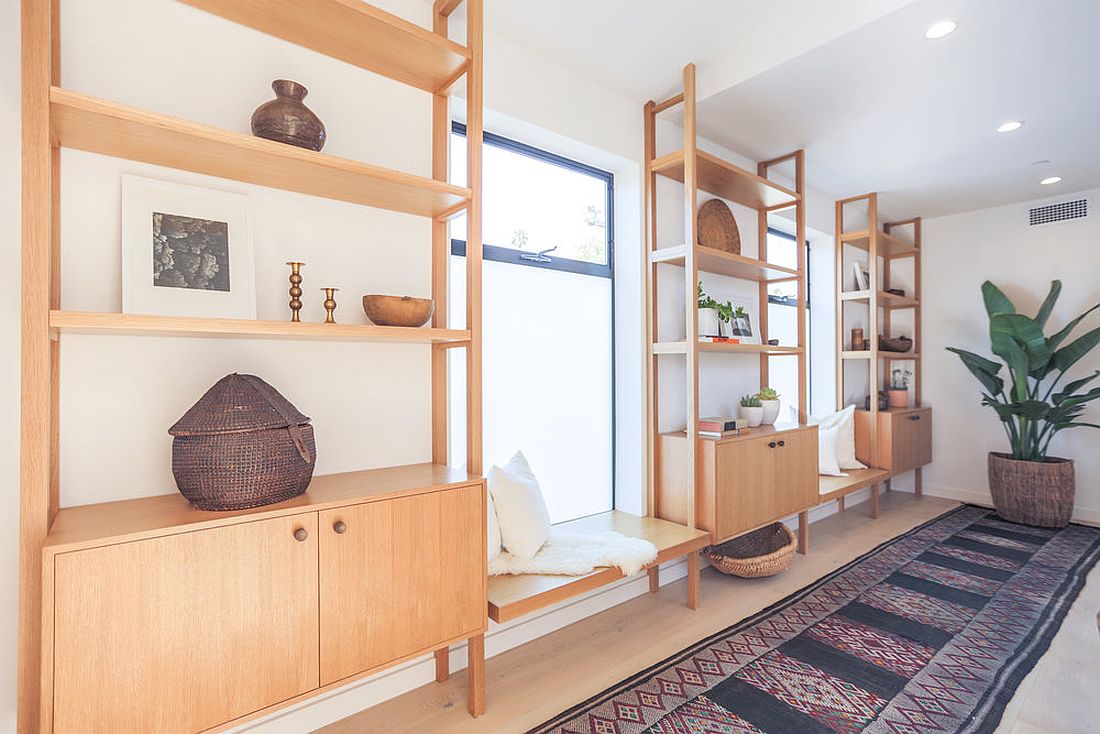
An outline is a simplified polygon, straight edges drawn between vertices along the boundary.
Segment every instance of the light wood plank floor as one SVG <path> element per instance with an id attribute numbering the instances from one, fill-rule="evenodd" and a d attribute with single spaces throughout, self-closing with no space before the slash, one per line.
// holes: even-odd
<path id="1" fill-rule="evenodd" d="M 613 684 L 754 613 L 886 541 L 958 505 L 954 501 L 895 492 L 883 496 L 881 519 L 870 520 L 866 502 L 811 525 L 811 554 L 797 557 L 790 570 L 772 579 L 735 580 L 708 569 L 703 572 L 701 608 L 693 613 L 683 605 L 687 587 L 684 579 L 663 587 L 659 594 L 647 594 L 487 660 L 488 711 L 476 721 L 465 713 L 465 675 L 461 670 L 445 683 L 425 686 L 322 729 L 323 734 L 423 733 L 442 734 L 478 733 L 511 734 L 523 732 Z M 1095 691 L 1100 689 L 1100 654 L 1094 614 L 1100 605 L 1100 573 L 1095 572 L 1052 649 L 1023 684 L 999 731 L 1006 734 L 1071 733 L 1084 730 L 1084 722 L 1100 722 Z M 1043 713 L 1051 707 L 1051 694 L 1066 702 L 1056 706 L 1067 713 L 1061 728 L 1041 728 L 1052 723 Z M 1087 701 L 1093 714 L 1080 719 L 1081 701 Z"/>

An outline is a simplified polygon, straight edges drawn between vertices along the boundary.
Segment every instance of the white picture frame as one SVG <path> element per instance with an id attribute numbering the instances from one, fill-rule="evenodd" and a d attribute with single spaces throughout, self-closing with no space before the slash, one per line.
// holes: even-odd
<path id="1" fill-rule="evenodd" d="M 747 315 L 742 319 L 732 318 L 726 326 L 729 332 L 728 336 L 739 339 L 741 344 L 761 344 L 760 329 L 758 315 L 758 301 L 746 298 L 732 298 L 728 300 L 735 310 L 741 306 Z"/>
<path id="2" fill-rule="evenodd" d="M 869 290 L 869 273 L 864 268 L 862 263 L 856 260 L 853 264 L 853 269 L 855 280 L 856 291 L 864 291 Z"/>
<path id="3" fill-rule="evenodd" d="M 256 319 L 255 266 L 248 196 L 123 174 L 121 214 L 122 309 L 124 313 L 192 317 Z"/>

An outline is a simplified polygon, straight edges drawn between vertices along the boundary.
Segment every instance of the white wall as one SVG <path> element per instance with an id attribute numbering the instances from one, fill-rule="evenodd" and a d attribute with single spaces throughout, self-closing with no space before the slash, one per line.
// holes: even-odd
<path id="1" fill-rule="evenodd" d="M 925 470 L 925 492 L 989 504 L 986 463 L 986 452 L 1007 450 L 1007 440 L 992 410 L 979 405 L 979 384 L 946 347 L 955 346 L 989 356 L 988 325 L 979 288 L 987 278 L 1001 287 L 1021 312 L 1034 314 L 1054 278 L 1063 281 L 1063 293 L 1047 327 L 1054 330 L 1100 300 L 1100 219 L 1094 211 L 1088 219 L 1031 227 L 1027 226 L 1027 208 L 1046 201 L 1019 204 L 924 221 L 923 239 L 924 383 L 925 401 L 934 407 L 934 462 Z M 1076 460 L 1077 490 L 1075 517 L 1100 522 L 1100 488 L 1094 479 L 1100 474 L 1100 431 L 1082 428 L 1060 433 L 1052 445 L 1052 454 Z M 1100 353 L 1094 352 L 1071 371 L 1078 377 L 1100 368 Z M 1078 328 L 1078 335 L 1100 324 L 1100 316 L 1094 315 Z M 1100 423 L 1100 408 L 1092 406 L 1082 419 Z M 1100 189 L 1073 196 L 1090 196 L 1095 207 Z M 1049 201 L 1062 201 L 1072 197 L 1065 194 Z"/>

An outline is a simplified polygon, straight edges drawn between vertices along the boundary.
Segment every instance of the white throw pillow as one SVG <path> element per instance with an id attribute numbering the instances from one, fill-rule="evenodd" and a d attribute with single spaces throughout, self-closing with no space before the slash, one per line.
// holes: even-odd
<path id="1" fill-rule="evenodd" d="M 550 526 L 549 515 L 537 482 L 522 452 L 517 452 L 505 467 L 493 466 L 489 473 L 487 482 L 496 510 L 503 546 L 509 553 L 522 558 L 532 558 L 547 540 Z"/>
<path id="2" fill-rule="evenodd" d="M 502 538 L 498 519 L 491 491 L 486 491 L 487 509 L 487 517 L 486 521 L 487 535 L 487 557 L 490 562 L 500 556 L 502 549 Z"/>
<path id="3" fill-rule="evenodd" d="M 819 449 L 819 474 L 829 476 L 846 476 L 840 469 L 837 462 L 837 454 L 838 436 L 840 429 L 839 425 L 828 428 L 819 425 L 819 435 L 818 439 Z"/>
<path id="4" fill-rule="evenodd" d="M 822 417 L 809 416 L 808 422 L 812 425 L 817 424 L 823 433 L 826 428 L 839 427 L 837 438 L 837 452 L 836 463 L 844 471 L 868 468 L 855 457 L 855 432 L 854 421 L 855 405 L 850 405 L 842 410 Z M 792 421 L 797 422 L 797 414 L 792 406 Z"/>

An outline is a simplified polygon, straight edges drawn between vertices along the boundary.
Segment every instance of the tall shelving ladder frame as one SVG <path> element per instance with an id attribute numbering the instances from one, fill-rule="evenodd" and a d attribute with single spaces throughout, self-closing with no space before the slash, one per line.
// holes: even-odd
<path id="1" fill-rule="evenodd" d="M 466 349 L 466 470 L 475 477 L 482 474 L 482 248 L 466 248 L 466 328 L 446 329 L 449 253 L 448 220 L 465 212 L 469 243 L 481 241 L 483 102 L 483 0 L 436 0 L 432 8 L 433 28 L 429 30 L 367 4 L 333 0 L 315 0 L 309 4 L 280 0 L 259 4 L 246 0 L 181 0 L 200 9 L 432 94 L 432 175 L 428 178 L 263 140 L 71 92 L 61 87 L 60 0 L 21 0 L 22 126 L 20 554 L 18 660 L 18 729 L 21 734 L 37 733 L 46 703 L 40 694 L 42 626 L 42 549 L 60 507 L 59 368 L 63 333 L 247 337 L 426 344 L 431 350 L 432 462 L 448 463 L 447 356 L 449 348 Z M 431 220 L 431 290 L 436 306 L 431 328 L 413 329 L 341 324 L 331 327 L 285 322 L 68 312 L 61 309 L 60 148 L 67 147 L 426 217 Z M 465 188 L 448 184 L 451 87 L 466 77 L 467 181 Z M 476 716 L 484 711 L 484 631 L 468 639 L 470 712 Z M 448 39 L 448 19 L 464 1 L 466 8 L 465 46 Z M 435 651 L 437 678 L 447 677 L 447 650 Z"/>
<path id="2" fill-rule="evenodd" d="M 921 251 L 922 221 L 920 217 L 883 223 L 880 228 L 877 192 L 873 192 L 836 201 L 836 249 L 835 253 L 836 311 L 836 402 L 838 411 L 844 408 L 845 364 L 853 360 L 867 360 L 869 369 L 870 406 L 870 457 L 877 456 L 879 417 L 878 390 L 886 388 L 892 361 L 912 362 L 914 407 L 922 407 L 921 375 Z M 891 336 L 892 312 L 901 309 L 913 309 L 913 350 L 907 353 L 894 353 L 880 350 L 878 341 L 879 327 L 885 337 Z M 870 340 L 870 348 L 861 352 L 845 349 L 844 308 L 847 303 L 863 303 L 868 306 L 868 326 L 866 338 Z M 843 285 L 848 274 L 844 265 L 844 245 L 851 245 L 868 252 L 869 288 L 865 291 L 845 291 Z M 891 282 L 891 261 L 913 258 L 913 298 L 898 297 L 885 291 Z M 867 207 L 867 228 L 849 231 L 844 228 L 846 207 L 865 202 Z M 912 226 L 912 242 L 906 242 L 891 234 L 891 228 Z M 914 469 L 914 490 L 917 497 L 922 495 L 922 466 Z M 891 478 L 885 478 L 885 487 L 890 490 Z M 839 500 L 843 510 L 843 496 Z"/>
<path id="3" fill-rule="evenodd" d="M 656 444 L 659 433 L 659 368 L 662 355 L 684 355 L 686 362 L 686 441 L 690 505 L 687 513 L 689 527 L 694 528 L 701 467 L 698 462 L 699 380 L 699 353 L 704 351 L 759 356 L 760 385 L 767 385 L 770 356 L 784 355 L 798 359 L 799 423 L 807 421 L 806 306 L 806 275 L 804 182 L 804 154 L 801 150 L 757 164 L 756 175 L 699 149 L 697 131 L 696 65 L 690 63 L 683 68 L 683 91 L 660 102 L 648 101 L 644 108 L 644 198 L 645 254 L 642 260 L 642 277 L 645 285 L 646 377 L 646 441 L 647 513 L 658 517 L 661 500 L 657 482 L 659 471 Z M 757 281 L 761 345 L 699 343 L 696 287 L 700 271 Z M 758 212 L 758 257 L 754 259 L 701 247 L 696 239 L 699 191 L 740 203 Z M 661 343 L 658 332 L 658 269 L 661 263 L 684 267 L 685 341 Z M 797 282 L 797 346 L 768 347 L 768 284 L 779 282 Z M 683 183 L 684 245 L 661 248 L 658 241 L 657 180 L 662 175 Z M 767 263 L 768 213 L 794 207 L 798 266 L 791 269 Z M 679 150 L 657 157 L 657 114 L 682 104 L 683 108 L 683 144 Z M 793 162 L 795 170 L 794 191 L 767 179 L 772 167 Z M 688 576 L 689 590 L 698 586 L 698 558 L 692 558 Z M 800 539 L 806 538 L 807 512 L 799 514 Z"/>

